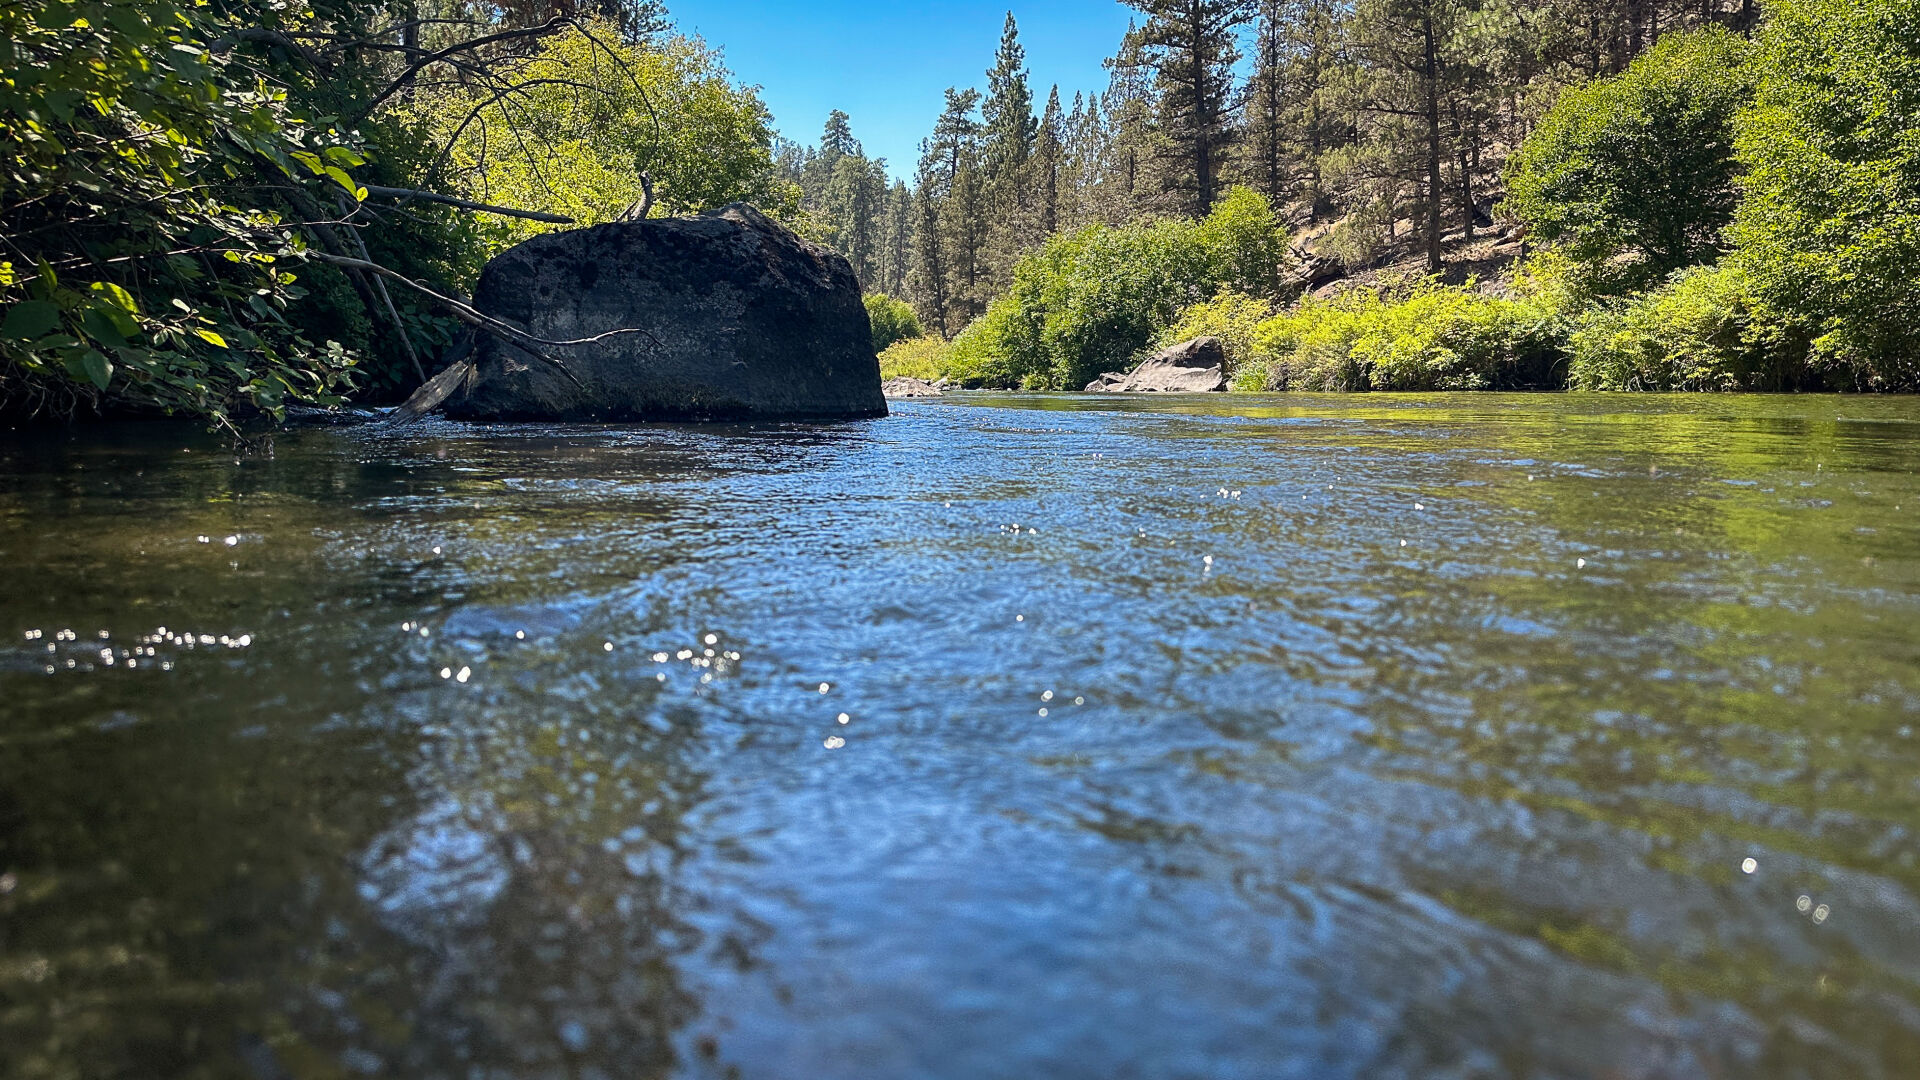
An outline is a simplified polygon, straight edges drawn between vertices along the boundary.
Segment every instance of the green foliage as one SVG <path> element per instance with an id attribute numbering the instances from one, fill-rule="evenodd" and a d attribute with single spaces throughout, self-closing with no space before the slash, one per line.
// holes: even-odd
<path id="1" fill-rule="evenodd" d="M 1270 289 L 1284 271 L 1288 256 L 1283 228 L 1264 198 L 1250 191 L 1235 190 L 1203 221 L 1161 220 L 1116 227 L 1094 226 L 1056 237 L 1015 266 L 1011 289 L 955 340 L 951 358 L 952 375 L 968 385 L 1076 390 L 1103 372 L 1127 365 L 1194 303 L 1212 297 L 1224 286 L 1252 292 Z"/>
<path id="2" fill-rule="evenodd" d="M 455 88 L 422 96 L 413 114 L 440 141 L 450 141 L 449 168 L 469 196 L 498 204 L 568 216 L 583 226 L 617 220 L 643 201 L 642 174 L 653 180 L 656 212 L 672 215 L 697 212 L 745 200 L 782 215 L 797 209 L 795 191 L 773 179 L 770 116 L 753 91 L 735 86 L 718 53 L 696 39 L 676 37 L 650 44 L 621 44 L 609 25 L 598 23 L 546 39 L 527 63 L 521 91 L 498 97 L 479 88 Z M 517 219 L 510 226 L 517 238 L 555 227 Z"/>
<path id="3" fill-rule="evenodd" d="M 933 382 L 948 377 L 947 353 L 949 345 L 935 335 L 897 341 L 879 355 L 882 380 L 900 377 L 913 378 Z"/>
<path id="4" fill-rule="evenodd" d="M 1920 390 L 1920 0 L 1774 0 L 1761 38 L 1757 102 L 1743 123 L 1738 150 L 1747 170 L 1747 197 L 1732 231 L 1740 264 L 1758 297 L 1813 329 L 1815 362 L 1833 370 L 1833 377 L 1872 389 Z"/>
<path id="5" fill-rule="evenodd" d="M 1734 150 L 1735 118 L 1752 93 L 1744 41 L 1720 28 L 1668 35 L 1622 74 L 1567 91 L 1543 118 L 1508 165 L 1509 192 L 1504 209 L 1526 222 L 1533 236 L 1595 266 L 1625 255 L 1633 265 L 1627 281 L 1656 280 L 1677 269 L 1716 258 L 1739 198 Z"/>
<path id="6" fill-rule="evenodd" d="M 1745 274 L 1735 265 L 1723 265 L 1682 270 L 1664 287 L 1621 301 L 1604 303 L 1585 313 L 1569 341 L 1569 386 L 1580 390 L 1713 391 L 1773 391 L 1799 388 L 1808 383 L 1805 340 L 1754 296 Z"/>
<path id="7" fill-rule="evenodd" d="M 1568 295 L 1552 281 L 1524 273 L 1516 277 L 1506 296 L 1483 292 L 1473 282 L 1449 287 L 1429 278 L 1407 287 L 1352 289 L 1328 299 L 1306 298 L 1293 310 L 1262 322 L 1255 333 L 1251 360 L 1236 382 L 1243 388 L 1279 390 L 1378 390 L 1411 391 L 1499 389 L 1553 385 L 1553 371 L 1567 327 Z"/>
<path id="8" fill-rule="evenodd" d="M 875 352 L 883 352 L 897 342 L 921 337 L 925 332 L 911 306 L 902 301 L 883 294 L 871 293 L 863 297 L 871 326 Z"/>
<path id="9" fill-rule="evenodd" d="M 285 88 L 262 75 L 271 66 L 233 46 L 213 47 L 222 35 L 274 26 L 274 18 L 249 8 L 241 15 L 186 2 L 115 3 L 25 0 L 0 6 L 0 203 L 7 238 L 0 274 L 0 411 L 62 415 L 104 409 L 148 409 L 225 419 L 244 406 L 277 413 L 293 401 L 333 401 L 348 385 L 355 361 L 336 345 L 313 343 L 289 317 L 289 307 L 304 295 L 294 272 L 307 238 L 295 224 L 303 207 L 356 199 L 363 192 L 352 171 L 365 161 L 360 143 L 291 100 Z"/>

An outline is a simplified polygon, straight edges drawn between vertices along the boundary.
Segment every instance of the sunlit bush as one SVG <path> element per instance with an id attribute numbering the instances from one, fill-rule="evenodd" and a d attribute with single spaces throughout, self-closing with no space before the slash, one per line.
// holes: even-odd
<path id="1" fill-rule="evenodd" d="M 882 380 L 904 377 L 934 382 L 948 376 L 947 363 L 948 344 L 936 336 L 931 335 L 896 342 L 879 355 Z"/>
<path id="2" fill-rule="evenodd" d="M 1800 387 L 1815 378 L 1805 365 L 1806 339 L 1754 296 L 1746 275 L 1734 266 L 1696 267 L 1679 273 L 1665 287 L 1590 309 L 1570 339 L 1569 385 L 1574 389 L 1673 391 L 1779 390 Z"/>
<path id="3" fill-rule="evenodd" d="M 1554 371 L 1568 325 L 1569 295 L 1553 282 L 1522 273 L 1506 295 L 1488 294 L 1472 283 L 1448 287 L 1428 278 L 1408 286 L 1350 290 L 1325 299 L 1309 297 L 1292 310 L 1260 323 L 1253 340 L 1250 360 L 1235 385 L 1276 390 L 1464 390 L 1549 386 L 1558 382 Z"/>
<path id="4" fill-rule="evenodd" d="M 1284 229 L 1264 197 L 1236 188 L 1203 221 L 1159 220 L 1117 227 L 1097 226 L 1055 237 L 1015 266 L 1012 288 L 954 341 L 950 374 L 968 385 L 1076 390 L 1103 372 L 1129 367 L 1189 306 L 1213 297 L 1223 286 L 1257 292 L 1271 291 L 1285 272 L 1289 257 Z"/>

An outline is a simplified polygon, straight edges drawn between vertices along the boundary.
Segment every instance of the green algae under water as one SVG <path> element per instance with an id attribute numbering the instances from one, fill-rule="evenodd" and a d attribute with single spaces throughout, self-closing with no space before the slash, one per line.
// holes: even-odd
<path id="1" fill-rule="evenodd" d="M 167 1077 L 1906 1077 L 1920 1058 L 1920 399 L 1542 396 L 1038 398 L 963 395 L 855 425 L 294 429 L 243 458 L 196 430 L 157 424 L 5 436 L 0 468 L 0 1076 Z"/>

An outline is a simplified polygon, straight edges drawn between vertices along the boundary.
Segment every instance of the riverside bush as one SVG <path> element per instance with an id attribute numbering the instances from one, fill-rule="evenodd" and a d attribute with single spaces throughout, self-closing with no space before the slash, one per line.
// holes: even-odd
<path id="1" fill-rule="evenodd" d="M 1048 390 L 1077 389 L 1104 372 L 1129 366 L 1186 308 L 1216 295 L 1223 286 L 1264 293 L 1276 288 L 1287 267 L 1286 233 L 1268 201 L 1248 189 L 1234 189 L 1201 221 L 1159 220 L 1116 227 L 1095 226 L 1055 237 L 1014 267 L 1012 288 L 954 340 L 949 373 L 965 385 Z"/>
<path id="2" fill-rule="evenodd" d="M 876 353 L 883 352 L 898 342 L 920 338 L 925 332 L 911 306 L 905 302 L 884 294 L 875 293 L 864 296 L 864 302 L 871 325 L 873 343 Z"/>
<path id="3" fill-rule="evenodd" d="M 1817 381 L 1805 364 L 1806 338 L 1755 297 L 1745 273 L 1733 266 L 1694 267 L 1677 273 L 1666 286 L 1622 300 L 1603 303 L 1584 314 L 1569 344 L 1569 387 L 1584 390 L 1716 391 L 1797 389 Z"/>
<path id="4" fill-rule="evenodd" d="M 1572 296 L 1553 278 L 1523 273 L 1513 283 L 1512 296 L 1482 293 L 1474 282 L 1450 287 L 1429 278 L 1407 286 L 1347 290 L 1330 298 L 1306 298 L 1294 309 L 1261 322 L 1254 336 L 1249 363 L 1235 383 L 1249 389 L 1327 391 L 1382 390 L 1407 391 L 1464 390 L 1555 386 Z"/>
<path id="5" fill-rule="evenodd" d="M 900 377 L 913 378 L 933 382 L 947 376 L 946 356 L 949 345 L 937 336 L 930 335 L 896 342 L 879 354 L 881 379 L 886 380 Z"/>

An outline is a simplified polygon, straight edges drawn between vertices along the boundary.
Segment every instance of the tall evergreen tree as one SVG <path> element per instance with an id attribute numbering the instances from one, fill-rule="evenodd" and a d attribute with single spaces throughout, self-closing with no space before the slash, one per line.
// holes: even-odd
<path id="1" fill-rule="evenodd" d="M 895 181 L 886 193 L 879 280 L 880 290 L 890 295 L 903 298 L 908 295 L 912 256 L 913 220 L 913 200 L 911 192 L 904 181 Z"/>
<path id="2" fill-rule="evenodd" d="M 999 188 L 1009 187 L 1026 165 L 1035 147 L 1038 125 L 1033 113 L 1033 98 L 1026 69 L 1024 47 L 1019 43 L 1017 23 L 1009 11 L 993 67 L 987 73 L 987 92 L 981 107 L 984 122 L 982 134 L 982 167 L 987 183 Z"/>
<path id="3" fill-rule="evenodd" d="M 1158 95 L 1157 123 L 1179 165 L 1166 176 L 1172 190 L 1184 195 L 1184 210 L 1196 219 L 1207 214 L 1223 188 L 1221 176 L 1227 150 L 1233 140 L 1230 108 L 1234 66 L 1239 58 L 1236 30 L 1256 16 L 1253 0 L 1128 0 L 1129 5 L 1150 16 L 1141 31 L 1141 41 L 1156 71 Z"/>
<path id="4" fill-rule="evenodd" d="M 1130 23 L 1117 54 L 1104 62 L 1110 82 L 1100 102 L 1105 112 L 1105 123 L 1098 128 L 1103 136 L 1090 185 L 1093 206 L 1100 219 L 1117 224 L 1158 205 L 1155 179 L 1158 175 L 1155 126 L 1154 73 L 1139 26 Z"/>
<path id="5" fill-rule="evenodd" d="M 1040 125 L 1030 172 L 1032 179 L 1032 203 L 1035 209 L 1040 237 L 1050 236 L 1061 228 L 1061 206 L 1063 175 L 1066 168 L 1066 120 L 1062 109 L 1059 88 L 1056 84 L 1051 90 Z"/>

